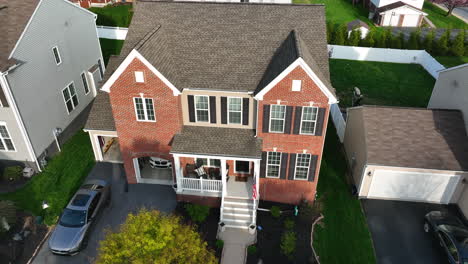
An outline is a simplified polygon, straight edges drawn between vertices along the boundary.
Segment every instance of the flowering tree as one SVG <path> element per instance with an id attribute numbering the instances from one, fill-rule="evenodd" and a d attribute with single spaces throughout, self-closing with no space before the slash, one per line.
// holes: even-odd
<path id="1" fill-rule="evenodd" d="M 468 6 L 468 0 L 432 0 L 432 2 L 444 5 L 448 10 L 447 14 L 445 15 L 447 16 L 451 15 L 454 9 L 458 7 L 464 7 Z"/>

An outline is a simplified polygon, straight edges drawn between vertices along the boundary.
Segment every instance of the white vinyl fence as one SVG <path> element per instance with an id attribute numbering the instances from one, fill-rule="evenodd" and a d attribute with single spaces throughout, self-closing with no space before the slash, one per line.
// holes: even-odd
<path id="1" fill-rule="evenodd" d="M 340 142 L 343 142 L 344 140 L 345 131 L 346 127 L 346 122 L 341 112 L 338 104 L 332 104 L 330 108 L 330 115 L 335 126 Z"/>
<path id="2" fill-rule="evenodd" d="M 110 39 L 125 40 L 128 30 L 128 28 L 115 27 L 101 26 L 96 26 L 97 28 L 98 37 L 101 38 Z"/>
<path id="3" fill-rule="evenodd" d="M 438 72 L 446 68 L 436 60 L 428 53 L 424 50 L 410 50 L 396 49 L 376 48 L 358 47 L 350 46 L 328 45 L 329 57 L 335 59 L 344 59 L 364 61 L 372 61 L 396 63 L 416 63 L 421 65 L 430 74 L 436 79 L 438 78 Z"/>

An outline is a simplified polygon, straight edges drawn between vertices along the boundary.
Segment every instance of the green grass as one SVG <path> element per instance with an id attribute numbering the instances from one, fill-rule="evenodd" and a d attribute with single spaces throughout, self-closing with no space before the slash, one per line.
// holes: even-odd
<path id="1" fill-rule="evenodd" d="M 423 9 L 423 11 L 427 13 L 428 15 L 428 19 L 435 24 L 436 27 L 441 28 L 446 28 L 467 29 L 468 27 L 468 26 L 465 22 L 458 18 L 453 15 L 447 17 L 446 15 L 446 11 L 429 2 L 424 2 Z"/>
<path id="2" fill-rule="evenodd" d="M 354 86 L 360 88 L 361 92 L 364 96 L 361 104 L 376 105 L 401 106 L 416 107 L 426 107 L 431 95 L 435 81 L 433 77 L 425 71 L 423 67 L 418 64 L 402 64 L 378 62 L 330 59 L 330 74 L 332 84 L 335 88 L 340 101 L 340 106 L 351 106 L 352 95 Z"/>
<path id="3" fill-rule="evenodd" d="M 435 59 L 440 63 L 446 67 L 448 68 L 468 63 L 468 56 L 457 57 L 455 56 L 436 56 Z"/>
<path id="4" fill-rule="evenodd" d="M 12 200 L 16 206 L 35 215 L 43 215 L 41 207 L 43 200 L 47 201 L 50 207 L 46 209 L 45 220 L 46 224 L 53 224 L 71 197 L 76 191 L 91 170 L 95 163 L 91 145 L 88 134 L 82 131 L 80 131 L 62 146 L 62 152 L 57 155 L 50 161 L 45 170 L 32 178 L 26 186 L 15 192 L 0 195 L 0 199 L 5 200 Z"/>
<path id="5" fill-rule="evenodd" d="M 110 56 L 113 55 L 119 55 L 121 50 L 124 43 L 124 40 L 104 39 L 100 38 L 102 39 L 99 39 L 103 56 L 104 58 L 105 64 L 107 65 Z"/>
<path id="6" fill-rule="evenodd" d="M 101 8 L 95 7 L 89 8 L 89 12 L 90 11 L 98 15 L 96 23 L 98 25 L 106 26 L 125 27 L 129 27 L 133 14 L 132 5 L 120 5 L 118 6 L 108 6 Z"/>
<path id="7" fill-rule="evenodd" d="M 337 137 L 333 124 L 329 122 L 325 143 L 324 152 L 318 184 L 318 199 L 322 202 L 323 216 L 324 214 L 323 225 L 317 225 L 314 234 L 314 246 L 320 258 L 321 264 L 349 263 L 347 264 L 372 264 L 376 263 L 373 247 L 366 221 L 361 208 L 360 202 L 350 194 L 350 187 L 345 179 L 347 170 L 346 164 L 342 149 L 342 146 Z"/>

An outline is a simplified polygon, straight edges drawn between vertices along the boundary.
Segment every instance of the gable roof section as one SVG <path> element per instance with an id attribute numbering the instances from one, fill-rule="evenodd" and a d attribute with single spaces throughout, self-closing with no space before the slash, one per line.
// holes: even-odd
<path id="1" fill-rule="evenodd" d="M 362 115 L 363 124 L 367 148 L 367 164 L 402 167 L 459 171 L 468 171 L 468 140 L 461 112 L 452 110 L 433 110 L 418 108 L 408 108 L 372 106 L 350 108 L 350 113 Z"/>
<path id="2" fill-rule="evenodd" d="M 396 9 L 401 7 L 406 6 L 417 11 L 426 15 L 428 15 L 420 9 L 413 6 L 409 4 L 405 3 L 401 1 L 398 1 L 378 8 L 377 11 L 377 13 L 382 13 L 387 11 Z"/>
<path id="3" fill-rule="evenodd" d="M 357 19 L 352 21 L 347 24 L 347 30 L 349 31 L 358 28 L 363 27 L 367 29 L 369 29 L 369 26 L 364 22 L 361 20 Z"/>

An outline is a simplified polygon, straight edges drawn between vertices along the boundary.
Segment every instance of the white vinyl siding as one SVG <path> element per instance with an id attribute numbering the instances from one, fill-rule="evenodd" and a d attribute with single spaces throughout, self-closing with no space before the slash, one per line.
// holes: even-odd
<path id="1" fill-rule="evenodd" d="M 281 153 L 279 152 L 268 152 L 267 155 L 267 170 L 266 177 L 269 178 L 278 178 L 280 177 L 281 157 Z"/>
<path id="2" fill-rule="evenodd" d="M 62 59 L 61 58 L 60 53 L 57 46 L 56 46 L 52 48 L 53 55 L 56 63 L 56 65 L 60 65 L 62 63 Z"/>
<path id="3" fill-rule="evenodd" d="M 84 89 L 85 95 L 89 94 L 90 90 L 89 91 L 89 86 L 86 76 L 87 75 L 83 72 L 82 74 L 81 72 L 81 77 Z"/>
<path id="4" fill-rule="evenodd" d="M 15 151 L 15 148 L 13 142 L 11 138 L 8 130 L 6 126 L 7 125 L 3 123 L 1 124 L 0 125 L 0 151 Z"/>
<path id="5" fill-rule="evenodd" d="M 69 85 L 62 90 L 62 93 L 67 111 L 69 113 L 71 113 L 78 105 L 78 99 L 74 85 L 74 84 L 72 81 Z"/>
<path id="6" fill-rule="evenodd" d="M 311 156 L 310 154 L 297 154 L 295 170 L 295 174 L 294 179 L 297 180 L 307 180 L 308 178 L 309 168 L 310 164 Z"/>
<path id="7" fill-rule="evenodd" d="M 151 98 L 135 97 L 134 100 L 134 104 L 136 115 L 136 119 L 139 121 L 154 122 L 156 121 L 154 107 L 153 99 Z"/>
<path id="8" fill-rule="evenodd" d="M 301 123 L 300 134 L 305 134 L 314 135 L 315 133 L 317 120 L 318 112 L 318 108 L 316 107 L 303 107 L 302 114 Z"/>
<path id="9" fill-rule="evenodd" d="M 231 124 L 241 124 L 242 122 L 242 98 L 238 97 L 229 97 L 228 100 L 228 123 Z"/>
<path id="10" fill-rule="evenodd" d="M 209 114 L 210 116 L 209 109 L 209 97 L 207 96 L 195 96 L 195 107 L 196 121 L 199 122 L 209 122 Z"/>
<path id="11" fill-rule="evenodd" d="M 269 132 L 273 132 L 282 133 L 284 132 L 285 119 L 286 107 L 285 105 L 271 105 L 270 116 L 270 127 Z"/>

